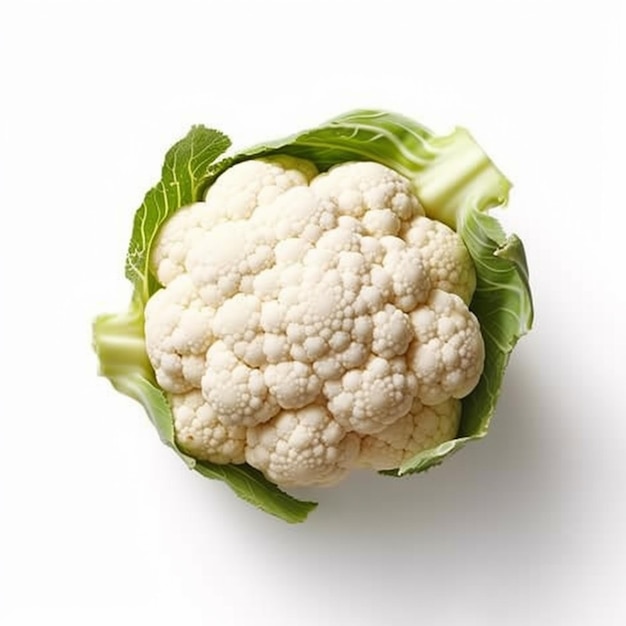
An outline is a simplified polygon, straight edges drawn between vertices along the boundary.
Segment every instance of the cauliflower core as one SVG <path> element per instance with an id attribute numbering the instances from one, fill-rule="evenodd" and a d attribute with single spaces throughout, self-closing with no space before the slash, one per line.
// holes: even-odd
<path id="1" fill-rule="evenodd" d="M 283 156 L 237 163 L 220 176 L 209 189 L 204 200 L 179 210 L 163 227 L 153 251 L 152 268 L 163 288 L 155 293 L 145 308 L 145 332 L 147 351 L 160 386 L 169 394 L 178 446 L 196 458 L 217 463 L 250 463 L 279 486 L 334 485 L 353 468 L 393 469 L 420 452 L 455 437 L 460 417 L 460 399 L 473 390 L 483 370 L 484 347 L 478 321 L 468 308 L 475 286 L 474 266 L 459 236 L 450 228 L 425 216 L 409 181 L 387 167 L 371 162 L 344 163 L 320 175 L 311 162 Z"/>

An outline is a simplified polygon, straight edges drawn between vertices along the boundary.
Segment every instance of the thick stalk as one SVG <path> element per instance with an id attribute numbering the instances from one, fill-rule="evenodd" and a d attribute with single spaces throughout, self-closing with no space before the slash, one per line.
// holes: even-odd
<path id="1" fill-rule="evenodd" d="M 456 230 L 462 216 L 462 212 L 468 208 L 475 208 L 481 211 L 500 205 L 506 204 L 511 184 L 466 130 L 458 127 L 451 135 L 431 138 L 427 145 L 435 154 L 426 167 L 413 173 L 411 177 L 416 188 L 418 196 L 428 216 L 444 223 Z"/>
<path id="2" fill-rule="evenodd" d="M 93 327 L 93 346 L 99 360 L 99 374 L 110 379 L 115 387 L 125 386 L 125 381 L 136 376 L 140 376 L 149 381 L 154 379 L 153 371 L 146 353 L 143 325 L 144 321 L 142 308 L 134 301 L 128 311 L 115 314 L 105 314 L 96 318 Z"/>

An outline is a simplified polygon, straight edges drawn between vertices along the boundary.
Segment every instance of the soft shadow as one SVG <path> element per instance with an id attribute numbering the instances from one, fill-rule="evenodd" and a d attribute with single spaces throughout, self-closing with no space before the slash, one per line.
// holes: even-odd
<path id="1" fill-rule="evenodd" d="M 490 514 L 509 515 L 513 521 L 530 506 L 537 508 L 543 500 L 553 501 L 557 491 L 553 475 L 554 450 L 544 433 L 545 397 L 538 386 L 537 370 L 520 360 L 510 366 L 497 410 L 488 435 L 484 440 L 472 442 L 442 465 L 422 474 L 396 479 L 365 472 L 356 473 L 340 486 L 331 490 L 301 491 L 301 495 L 318 498 L 321 508 L 312 515 L 309 525 L 333 534 L 354 536 L 382 532 L 405 533 L 426 532 L 430 529 L 455 524 L 456 520 L 476 516 L 477 521 Z M 542 480 L 537 483 L 536 476 L 540 471 Z"/>
<path id="2" fill-rule="evenodd" d="M 526 606 L 515 591 L 550 582 L 550 566 L 575 546 L 560 531 L 567 522 L 568 503 L 562 503 L 566 459 L 555 458 L 555 442 L 544 417 L 557 409 L 547 376 L 537 377 L 537 365 L 520 357 L 510 364 L 497 412 L 489 435 L 482 441 L 474 442 L 440 466 L 420 475 L 397 479 L 364 472 L 355 474 L 338 487 L 327 490 L 300 490 L 298 495 L 319 500 L 320 504 L 305 524 L 292 526 L 251 509 L 224 490 L 212 493 L 213 507 L 243 545 L 249 546 L 250 558 L 257 564 L 270 564 L 285 593 L 301 594 L 303 584 L 313 596 L 331 593 L 337 586 L 343 595 L 337 606 L 349 616 L 351 597 L 364 599 L 377 594 L 382 603 L 392 603 L 396 593 L 407 597 L 442 598 L 444 588 L 453 588 L 458 601 L 476 602 L 504 577 L 511 588 L 501 599 L 492 598 L 485 605 L 485 617 L 497 623 L 506 617 L 509 605 Z M 381 577 L 393 577 L 394 585 L 381 595 Z"/>

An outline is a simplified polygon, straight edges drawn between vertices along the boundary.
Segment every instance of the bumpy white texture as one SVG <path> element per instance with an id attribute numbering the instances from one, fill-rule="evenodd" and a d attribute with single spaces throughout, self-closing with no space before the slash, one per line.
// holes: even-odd
<path id="1" fill-rule="evenodd" d="M 283 411 L 278 417 L 267 424 L 249 429 L 247 438 L 246 461 L 251 465 L 262 468 L 267 477 L 273 482 L 284 486 L 323 486 L 336 484 L 343 478 L 354 464 L 358 456 L 360 440 L 356 433 L 347 433 L 324 407 L 319 405 L 312 405 L 293 411 Z"/>
<path id="2" fill-rule="evenodd" d="M 212 320 L 215 313 L 200 297 L 189 276 L 185 274 L 181 274 L 169 284 L 168 288 L 157 291 L 147 303 L 144 311 L 145 323 L 146 344 L 148 355 L 156 374 L 157 381 L 162 388 L 171 393 L 183 393 L 197 387 L 206 370 L 205 355 L 214 339 L 210 329 Z"/>
<path id="3" fill-rule="evenodd" d="M 225 425 L 237 425 L 252 426 L 265 421 L 277 414 L 281 408 L 275 398 L 271 396 L 262 371 L 251 367 L 238 359 L 234 353 L 229 350 L 223 342 L 215 342 L 208 351 L 206 359 L 207 363 L 206 372 L 201 381 L 202 392 L 208 403 Z"/>
<path id="4" fill-rule="evenodd" d="M 482 372 L 484 357 L 484 345 L 477 319 L 470 313 L 460 297 L 440 290 L 433 290 L 428 302 L 416 309 L 410 316 L 416 337 L 407 354 L 407 359 L 410 369 L 417 375 L 419 390 L 417 396 L 425 405 L 439 404 L 450 397 L 457 398 L 465 397 L 475 386 Z"/>
<path id="5" fill-rule="evenodd" d="M 195 389 L 187 393 L 170 395 L 170 402 L 174 418 L 174 425 L 177 443 L 183 451 L 200 460 L 206 460 L 216 463 L 232 463 L 239 464 L 245 462 L 245 449 L 247 430 L 244 426 L 226 426 L 204 398 L 200 390 Z"/>
<path id="6" fill-rule="evenodd" d="M 458 295 L 466 304 L 470 303 L 476 284 L 476 275 L 468 251 L 460 237 L 448 227 L 440 222 L 423 217 L 410 221 L 409 227 L 403 234 L 403 238 L 409 245 L 417 247 L 420 251 L 432 287 Z"/>
<path id="7" fill-rule="evenodd" d="M 317 173 L 315 166 L 309 162 L 282 155 L 271 160 L 249 160 L 226 171 L 219 177 L 219 181 L 212 185 L 203 202 L 195 203 L 178 211 L 175 220 L 169 220 L 166 227 L 160 233 L 159 245 L 154 247 L 152 260 L 159 280 L 163 285 L 167 285 L 177 276 L 185 272 L 185 260 L 189 251 L 196 244 L 197 240 L 217 225 L 226 221 L 246 219 L 259 207 L 269 203 L 290 188 L 306 186 Z"/>
<path id="8" fill-rule="evenodd" d="M 340 379 L 327 381 L 324 388 L 324 394 L 328 401 L 328 408 L 339 424 L 350 430 L 362 435 L 376 433 L 407 413 L 417 392 L 417 380 L 414 374 L 408 370 L 405 360 L 399 356 L 390 361 L 372 355 L 363 368 L 354 368 L 345 373 Z"/>
<path id="9" fill-rule="evenodd" d="M 359 456 L 354 466 L 378 470 L 388 470 L 397 468 L 420 452 L 437 446 L 455 437 L 457 432 L 461 413 L 461 401 L 452 398 L 433 406 L 424 405 L 415 397 L 409 413 L 394 422 L 383 430 L 374 435 L 369 435 L 361 438 Z"/>
<path id="10" fill-rule="evenodd" d="M 163 286 L 146 306 L 146 346 L 160 386 L 173 397 L 177 440 L 194 456 L 217 463 L 242 461 L 240 446 L 246 461 L 279 485 L 329 485 L 343 478 L 351 466 L 396 466 L 421 449 L 455 435 L 458 400 L 473 389 L 483 368 L 484 349 L 477 321 L 467 307 L 476 282 L 473 266 L 460 238 L 450 228 L 426 218 L 409 181 L 382 165 L 369 162 L 345 163 L 319 175 L 309 161 L 283 156 L 237 164 L 218 177 L 203 201 L 179 210 L 162 228 L 152 256 L 153 271 Z M 223 452 L 224 433 L 233 433 L 238 455 Z M 202 434 L 189 438 L 192 420 Z"/>

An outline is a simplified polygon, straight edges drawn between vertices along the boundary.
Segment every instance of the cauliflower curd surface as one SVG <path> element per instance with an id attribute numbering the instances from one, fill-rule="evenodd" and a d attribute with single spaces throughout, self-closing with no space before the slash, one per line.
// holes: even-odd
<path id="1" fill-rule="evenodd" d="M 455 437 L 461 413 L 460 399 L 473 391 L 483 370 L 484 346 L 478 321 L 468 308 L 475 286 L 474 266 L 460 237 L 450 228 L 426 217 L 409 180 L 375 162 L 349 162 L 319 174 L 312 162 L 282 156 L 241 162 L 226 170 L 209 189 L 204 201 L 180 209 L 162 227 L 152 254 L 152 270 L 163 287 L 151 297 L 145 309 L 145 335 L 147 351 L 159 385 L 169 396 L 178 446 L 193 457 L 217 463 L 250 463 L 279 486 L 334 485 L 353 468 L 394 469 L 421 451 Z"/>

